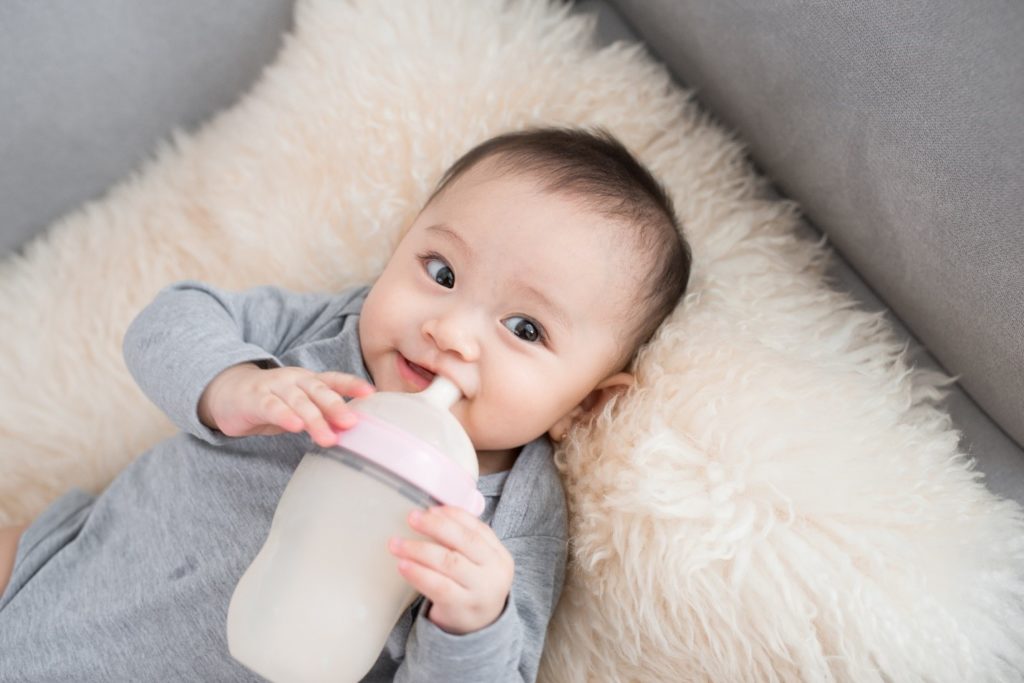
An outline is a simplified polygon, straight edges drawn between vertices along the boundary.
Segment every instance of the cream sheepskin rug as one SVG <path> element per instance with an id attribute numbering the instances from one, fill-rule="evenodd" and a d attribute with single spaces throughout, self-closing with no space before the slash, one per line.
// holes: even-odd
<path id="1" fill-rule="evenodd" d="M 133 315 L 166 283 L 197 277 L 231 288 L 271 282 L 305 290 L 338 288 L 373 278 L 443 169 L 470 146 L 493 134 L 534 124 L 603 125 L 619 136 L 667 184 L 695 251 L 692 292 L 638 361 L 639 386 L 557 454 L 569 495 L 574 543 L 565 592 L 552 624 L 542 669 L 543 681 L 1018 681 L 1024 662 L 1024 522 L 1018 505 L 991 496 L 958 447 L 958 436 L 937 404 L 945 378 L 912 371 L 881 317 L 859 311 L 824 284 L 825 247 L 797 237 L 794 206 L 769 199 L 737 142 L 707 119 L 656 63 L 634 46 L 593 47 L 591 22 L 543 0 L 336 2 L 300 1 L 295 28 L 275 63 L 243 100 L 193 134 L 176 136 L 139 174 L 58 223 L 24 253 L 0 264 L 0 315 L 9 330 L 0 339 L 0 522 L 28 519 L 73 484 L 99 492 L 130 460 L 173 429 L 134 386 L 120 359 L 121 336 Z"/>

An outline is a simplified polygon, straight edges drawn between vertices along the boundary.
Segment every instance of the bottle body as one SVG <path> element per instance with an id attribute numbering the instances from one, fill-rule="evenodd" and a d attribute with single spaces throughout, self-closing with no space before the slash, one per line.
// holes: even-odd
<path id="1" fill-rule="evenodd" d="M 227 639 L 232 657 L 274 683 L 355 682 L 363 678 L 377 660 L 395 623 L 417 595 L 401 576 L 386 544 L 391 537 L 421 538 L 406 523 L 409 512 L 440 503 L 459 506 L 479 516 L 485 503 L 475 484 L 478 474 L 476 454 L 468 436 L 448 409 L 461 395 L 455 385 L 440 375 L 420 394 L 379 392 L 349 403 L 359 421 L 339 435 L 338 446 L 305 454 L 277 505 L 267 540 L 237 585 L 228 608 Z"/>
<path id="2" fill-rule="evenodd" d="M 430 499 L 352 453 L 338 448 L 306 454 L 289 482 L 275 512 L 268 539 L 236 587 L 229 607 L 227 629 L 229 649 L 233 657 L 260 675 L 277 682 L 358 681 L 371 669 L 397 620 L 417 595 L 399 574 L 385 543 L 392 536 L 413 537 L 406 520 L 409 511 L 430 505 Z"/>

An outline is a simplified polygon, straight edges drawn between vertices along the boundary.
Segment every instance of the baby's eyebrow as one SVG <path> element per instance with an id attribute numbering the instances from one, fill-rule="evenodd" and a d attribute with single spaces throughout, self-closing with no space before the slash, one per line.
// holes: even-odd
<path id="1" fill-rule="evenodd" d="M 426 230 L 440 235 L 453 242 L 463 251 L 472 258 L 473 252 L 468 243 L 457 233 L 446 225 L 441 224 L 427 226 Z"/>
<path id="2" fill-rule="evenodd" d="M 528 297 L 536 301 L 538 305 L 546 310 L 563 328 L 567 330 L 571 329 L 570 319 L 563 308 L 562 308 L 540 290 L 533 286 L 523 282 L 519 282 L 515 284 L 515 288 L 520 291 Z"/>

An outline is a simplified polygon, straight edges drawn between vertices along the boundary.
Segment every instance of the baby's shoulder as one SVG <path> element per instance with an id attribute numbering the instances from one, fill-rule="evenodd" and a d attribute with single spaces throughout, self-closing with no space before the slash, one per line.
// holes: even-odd
<path id="1" fill-rule="evenodd" d="M 554 461 L 550 444 L 543 437 L 523 447 L 505 482 L 496 518 L 501 515 L 504 528 L 498 534 L 505 538 L 528 536 L 546 536 L 564 539 L 568 537 L 568 514 L 565 493 L 561 478 Z"/>

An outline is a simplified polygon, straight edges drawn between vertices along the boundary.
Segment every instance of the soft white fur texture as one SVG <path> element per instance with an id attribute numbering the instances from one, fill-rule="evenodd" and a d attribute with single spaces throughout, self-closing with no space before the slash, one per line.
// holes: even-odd
<path id="1" fill-rule="evenodd" d="M 590 431 L 575 433 L 559 455 L 570 501 L 574 542 L 566 589 L 554 619 L 542 671 L 544 681 L 1015 681 L 1024 662 L 1021 567 L 1024 562 L 1024 525 L 1019 507 L 991 496 L 958 448 L 958 436 L 937 404 L 945 378 L 911 371 L 880 316 L 859 311 L 822 281 L 826 248 L 798 237 L 795 207 L 768 198 L 736 140 L 708 121 L 642 50 L 620 44 L 599 51 L 590 43 L 592 24 L 542 0 L 336 2 L 311 0 L 299 3 L 296 27 L 276 62 L 243 100 L 192 135 L 178 135 L 142 172 L 58 223 L 25 253 L 0 265 L 0 316 L 9 331 L 0 338 L 0 521 L 27 520 L 72 484 L 98 491 L 131 459 L 173 429 L 135 388 L 122 363 L 119 344 L 129 320 L 163 285 L 188 276 L 236 288 L 270 282 L 305 290 L 336 288 L 372 277 L 444 168 L 471 145 L 493 134 L 533 124 L 597 124 L 612 130 L 665 181 L 694 247 L 692 292 L 638 361 L 638 389 L 612 405 Z"/>

